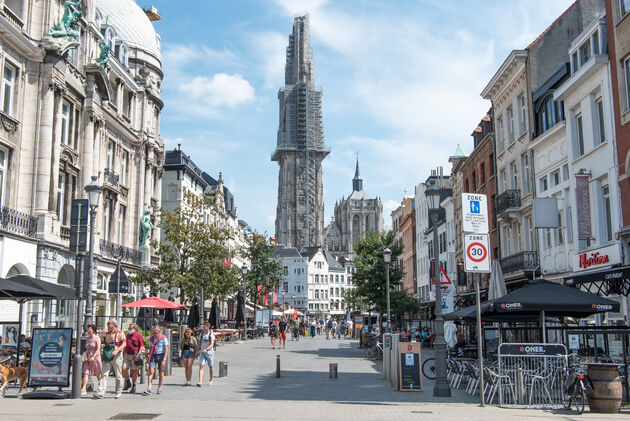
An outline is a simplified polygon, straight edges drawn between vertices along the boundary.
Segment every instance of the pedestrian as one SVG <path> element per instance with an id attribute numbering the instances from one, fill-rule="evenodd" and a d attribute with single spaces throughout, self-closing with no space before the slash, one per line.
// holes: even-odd
<path id="1" fill-rule="evenodd" d="M 126 345 L 126 338 L 123 332 L 117 328 L 117 321 L 111 318 L 107 323 L 108 331 L 104 338 L 104 344 L 102 350 L 102 374 L 99 383 L 98 391 L 92 396 L 97 399 L 103 399 L 106 391 L 107 381 L 111 369 L 114 370 L 116 381 L 115 385 L 116 389 L 115 399 L 119 399 L 122 393 L 123 381 L 122 371 L 123 351 Z"/>
<path id="2" fill-rule="evenodd" d="M 328 319 L 325 326 L 326 334 L 326 340 L 329 340 L 330 338 L 330 332 L 332 328 L 332 319 Z"/>
<path id="3" fill-rule="evenodd" d="M 209 376 L 210 376 L 208 385 L 212 385 L 213 381 L 213 361 L 215 341 L 215 336 L 208 322 L 204 322 L 203 331 L 198 341 L 197 354 L 199 358 L 199 378 L 197 386 L 201 387 L 203 383 L 203 374 L 205 365 L 208 365 L 209 369 Z"/>
<path id="4" fill-rule="evenodd" d="M 317 324 L 315 321 L 316 320 L 311 320 L 310 327 L 310 336 L 314 338 L 316 336 L 316 332 Z"/>
<path id="5" fill-rule="evenodd" d="M 87 395 L 87 384 L 89 376 L 96 376 L 99 381 L 102 373 L 101 348 L 101 342 L 100 338 L 96 333 L 96 326 L 93 324 L 88 324 L 87 329 L 88 337 L 85 344 L 86 351 L 85 351 L 82 370 L 83 374 L 83 379 L 81 393 L 82 396 Z"/>
<path id="6" fill-rule="evenodd" d="M 332 319 L 331 329 L 332 335 L 332 339 L 336 339 L 337 323 L 336 319 Z"/>
<path id="7" fill-rule="evenodd" d="M 286 349 L 287 324 L 285 320 L 285 316 L 281 316 L 281 319 L 278 325 L 279 337 L 279 349 Z"/>
<path id="8" fill-rule="evenodd" d="M 197 355 L 197 340 L 193 333 L 192 329 L 186 328 L 184 332 L 183 337 L 179 344 L 179 358 L 182 362 L 184 366 L 185 370 L 185 375 L 186 379 L 185 386 L 191 386 L 192 369 L 193 363 Z"/>
<path id="9" fill-rule="evenodd" d="M 353 337 L 353 323 L 351 319 L 348 319 L 346 323 L 346 339 L 347 337 L 348 336 Z"/>
<path id="10" fill-rule="evenodd" d="M 142 334 L 138 332 L 136 323 L 130 323 L 128 332 L 126 338 L 126 345 L 124 349 L 123 362 L 123 375 L 125 379 L 124 391 L 130 389 L 129 393 L 135 393 L 139 369 L 143 362 L 142 357 L 144 350 L 144 339 Z M 130 370 L 131 372 L 131 380 L 130 377 Z"/>
<path id="11" fill-rule="evenodd" d="M 323 334 L 321 333 L 322 325 L 321 321 L 317 321 L 316 328 L 318 336 L 319 335 Z"/>
<path id="12" fill-rule="evenodd" d="M 168 355 L 168 349 L 169 343 L 167 337 L 161 333 L 161 329 L 158 325 L 152 326 L 152 335 L 149 339 L 149 365 L 148 386 L 144 393 L 146 395 L 150 395 L 153 377 L 156 369 L 158 370 L 158 385 L 157 394 L 161 394 L 164 376 L 164 372 L 166 364 L 166 360 L 165 356 Z"/>
<path id="13" fill-rule="evenodd" d="M 272 321 L 269 326 L 269 328 L 268 332 L 272 346 L 272 349 L 275 349 L 275 343 L 276 339 L 278 336 L 278 329 L 275 323 Z"/>

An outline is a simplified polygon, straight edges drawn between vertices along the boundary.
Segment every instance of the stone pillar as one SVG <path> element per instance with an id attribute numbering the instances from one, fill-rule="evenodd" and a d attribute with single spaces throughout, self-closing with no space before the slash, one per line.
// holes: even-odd
<path id="1" fill-rule="evenodd" d="M 39 144 L 35 146 L 38 152 L 37 163 L 35 210 L 35 214 L 44 214 L 48 213 L 50 182 L 51 173 L 50 172 L 52 150 L 53 134 L 54 98 L 54 91 L 52 83 L 44 85 L 41 93 L 42 97 L 40 123 Z"/>
<path id="2" fill-rule="evenodd" d="M 48 208 L 50 212 L 55 213 L 57 208 L 57 194 L 59 171 L 59 163 L 61 151 L 61 127 L 63 96 L 63 89 L 55 89 L 54 110 L 54 126 L 52 144 L 52 153 L 50 166 L 51 176 L 49 194 L 49 204 Z"/>

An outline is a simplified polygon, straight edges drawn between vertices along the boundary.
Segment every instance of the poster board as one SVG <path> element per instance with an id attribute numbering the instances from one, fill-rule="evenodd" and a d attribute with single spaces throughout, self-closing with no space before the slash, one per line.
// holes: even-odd
<path id="1" fill-rule="evenodd" d="M 31 358 L 29 366 L 29 370 L 28 387 L 54 386 L 68 387 L 70 383 L 70 367 L 72 336 L 72 328 L 34 328 L 32 336 L 33 340 Z"/>
<path id="2" fill-rule="evenodd" d="M 398 390 L 406 392 L 422 392 L 421 353 L 420 343 L 414 342 L 399 342 L 398 369 Z"/>
<path id="3" fill-rule="evenodd" d="M 0 323 L 1 329 L 0 333 L 2 338 L 1 347 L 12 347 L 17 349 L 19 339 L 19 335 L 20 329 L 19 323 Z"/>

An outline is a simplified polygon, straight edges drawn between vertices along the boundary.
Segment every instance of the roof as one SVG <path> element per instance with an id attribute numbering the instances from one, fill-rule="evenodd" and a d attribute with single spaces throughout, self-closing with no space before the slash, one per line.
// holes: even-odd
<path id="1" fill-rule="evenodd" d="M 278 245 L 273 246 L 273 253 L 275 257 L 285 258 L 290 257 L 302 257 L 296 248 L 291 247 L 289 248 L 286 247 L 282 244 Z"/>
<path id="2" fill-rule="evenodd" d="M 530 49 L 534 44 L 544 37 L 547 32 L 561 19 L 577 4 L 578 4 L 579 0 L 577 0 L 570 6 L 558 17 L 533 41 L 526 47 L 526 49 Z"/>
<path id="3" fill-rule="evenodd" d="M 352 192 L 352 193 L 348 198 L 348 199 L 355 200 L 368 200 L 373 199 L 373 198 L 369 196 L 363 191 L 356 191 L 356 190 Z"/>
<path id="4" fill-rule="evenodd" d="M 159 59 L 161 57 L 159 37 L 154 28 L 153 25 L 143 10 L 132 0 L 96 0 L 96 7 L 100 12 L 104 20 L 109 17 L 108 24 L 115 29 L 118 38 L 126 42 L 130 47 L 144 50 L 154 55 Z"/>
<path id="5" fill-rule="evenodd" d="M 331 253 L 330 254 L 327 250 L 323 249 L 322 251 L 325 257 L 329 267 L 329 269 L 336 270 L 342 270 L 343 272 L 344 268 L 343 265 L 340 264 Z"/>

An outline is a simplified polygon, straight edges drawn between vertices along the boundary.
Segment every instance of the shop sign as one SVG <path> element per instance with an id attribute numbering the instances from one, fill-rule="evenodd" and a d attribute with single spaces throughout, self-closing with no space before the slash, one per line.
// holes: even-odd
<path id="1" fill-rule="evenodd" d="M 617 264 L 621 263 L 621 258 L 618 244 L 588 251 L 573 256 L 573 271 L 580 271 L 589 270 L 606 266 Z"/>

